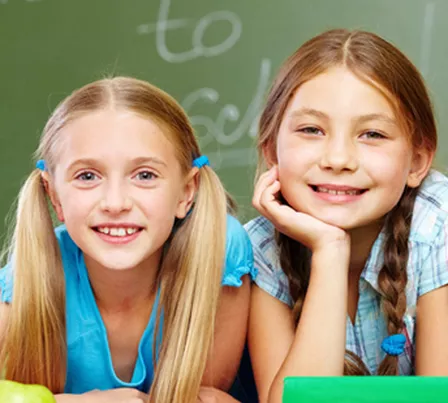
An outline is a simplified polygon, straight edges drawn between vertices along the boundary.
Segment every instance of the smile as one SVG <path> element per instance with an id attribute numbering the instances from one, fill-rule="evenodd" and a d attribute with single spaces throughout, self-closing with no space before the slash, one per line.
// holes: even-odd
<path id="1" fill-rule="evenodd" d="M 108 235 L 116 237 L 123 237 L 129 235 L 131 235 L 139 231 L 139 228 L 135 227 L 134 228 L 130 227 L 125 228 L 123 227 L 110 227 L 112 228 L 106 227 L 98 227 L 97 230 L 102 233 Z"/>
<path id="2" fill-rule="evenodd" d="M 309 185 L 315 195 L 320 199 L 326 202 L 339 204 L 343 204 L 358 201 L 369 189 L 364 189 L 347 186 L 327 184 L 320 185 Z"/>
<path id="3" fill-rule="evenodd" d="M 313 190 L 317 192 L 323 193 L 327 193 L 333 195 L 351 195 L 353 196 L 362 194 L 365 191 L 361 189 L 340 190 L 336 189 L 332 189 L 320 186 L 312 186 Z"/>

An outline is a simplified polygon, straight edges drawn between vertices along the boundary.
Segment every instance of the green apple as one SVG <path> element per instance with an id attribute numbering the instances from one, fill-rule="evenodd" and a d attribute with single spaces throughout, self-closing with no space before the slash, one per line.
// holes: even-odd
<path id="1" fill-rule="evenodd" d="M 27 385 L 16 382 L 4 380 L 0 380 L 0 403 L 55 403 L 56 401 L 53 395 L 46 387 L 39 385 Z"/>

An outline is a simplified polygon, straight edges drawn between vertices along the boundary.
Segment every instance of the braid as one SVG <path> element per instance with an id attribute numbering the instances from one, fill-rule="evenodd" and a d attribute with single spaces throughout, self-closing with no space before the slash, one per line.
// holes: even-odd
<path id="1" fill-rule="evenodd" d="M 382 306 L 387 322 L 387 329 L 389 335 L 401 333 L 404 326 L 403 319 L 406 309 L 406 297 L 405 290 L 407 282 L 407 264 L 409 251 L 408 246 L 408 240 L 410 232 L 414 203 L 418 190 L 414 188 L 406 188 L 402 197 L 399 202 L 395 207 L 388 215 L 385 222 L 386 238 L 384 248 L 384 264 L 378 276 L 378 284 L 382 294 Z M 398 375 L 398 357 L 387 355 L 380 364 L 378 370 L 378 375 Z"/>

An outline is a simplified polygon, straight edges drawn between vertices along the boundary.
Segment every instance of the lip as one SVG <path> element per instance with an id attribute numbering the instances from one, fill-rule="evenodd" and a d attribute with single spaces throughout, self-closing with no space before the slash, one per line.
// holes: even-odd
<path id="1" fill-rule="evenodd" d="M 125 222 L 121 223 L 101 223 L 90 226 L 94 229 L 97 228 L 105 227 L 112 228 L 134 228 L 141 229 L 144 227 L 143 226 L 133 223 L 128 223 Z"/>
<path id="2" fill-rule="evenodd" d="M 128 244 L 132 242 L 139 237 L 142 232 L 141 228 L 132 234 L 128 234 L 124 236 L 113 236 L 101 232 L 92 228 L 95 234 L 102 240 L 110 244 L 117 245 L 123 245 Z M 120 227 L 123 228 L 125 227 Z"/>
<path id="3" fill-rule="evenodd" d="M 333 184 L 321 183 L 317 183 L 308 185 L 314 188 L 315 187 L 320 187 L 325 188 L 330 190 L 343 191 L 366 191 L 366 189 L 355 187 L 344 185 Z"/>
<path id="4" fill-rule="evenodd" d="M 359 200 L 367 193 L 368 189 L 366 189 L 344 185 L 332 184 L 322 184 L 310 184 L 309 187 L 315 197 L 328 203 L 337 204 L 343 204 L 355 202 Z M 325 192 L 321 192 L 317 191 L 319 187 L 334 191 L 348 192 L 350 191 L 361 192 L 357 194 L 333 194 Z"/>

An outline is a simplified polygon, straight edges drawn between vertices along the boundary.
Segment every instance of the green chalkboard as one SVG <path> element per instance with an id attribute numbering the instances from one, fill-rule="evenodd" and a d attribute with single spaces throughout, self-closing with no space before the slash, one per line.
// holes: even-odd
<path id="1" fill-rule="evenodd" d="M 448 48 L 446 20 L 448 13 L 448 0 L 160 0 L 0 0 L 0 157 L 2 172 L 0 179 L 0 234 L 5 233 L 3 221 L 23 179 L 32 167 L 31 156 L 48 115 L 60 100 L 74 89 L 88 82 L 109 75 L 129 75 L 148 80 L 172 94 L 187 110 L 195 126 L 203 149 L 240 205 L 240 217 L 244 220 L 255 214 L 250 206 L 255 160 L 254 138 L 256 131 L 256 121 L 269 83 L 282 61 L 305 40 L 326 29 L 340 27 L 365 29 L 376 32 L 398 45 L 422 71 L 429 85 L 437 110 L 440 134 L 439 166 L 448 162 L 447 138 L 448 121 L 444 113 L 448 105 Z"/>

